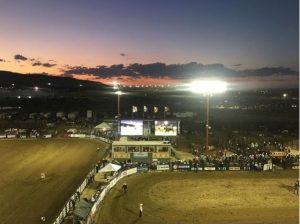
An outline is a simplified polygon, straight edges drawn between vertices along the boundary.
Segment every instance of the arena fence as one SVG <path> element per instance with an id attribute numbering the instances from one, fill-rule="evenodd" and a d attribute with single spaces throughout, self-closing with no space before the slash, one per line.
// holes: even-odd
<path id="1" fill-rule="evenodd" d="M 88 217 L 91 217 L 96 211 L 96 210 L 100 203 L 104 198 L 105 196 L 116 183 L 123 178 L 127 176 L 132 174 L 137 173 L 137 168 L 131 168 L 120 173 L 114 178 L 109 182 L 101 192 L 99 196 L 92 206 L 90 214 Z M 88 183 L 88 176 L 91 174 L 95 174 L 95 169 L 92 169 L 86 177 L 82 184 L 78 187 L 76 192 L 72 195 L 68 201 L 63 207 L 60 213 L 57 217 L 53 224 L 61 224 L 64 220 L 68 214 L 73 208 L 72 201 L 73 200 L 75 201 L 78 196 L 77 194 L 82 192 L 84 190 Z"/>
<path id="2" fill-rule="evenodd" d="M 86 176 L 83 181 L 78 187 L 74 194 L 69 198 L 61 210 L 61 211 L 53 223 L 54 224 L 61 224 L 64 220 L 68 214 L 73 209 L 73 201 L 76 201 L 79 196 L 78 194 L 82 193 L 88 184 L 88 181 L 90 177 L 90 175 L 94 175 L 96 172 L 95 168 L 89 171 L 89 172 Z M 78 134 L 74 134 L 69 137 L 76 138 L 85 138 L 96 139 L 104 142 L 109 144 L 110 142 L 111 144 L 111 140 L 105 138 L 92 135 Z M 113 184 L 110 188 L 109 189 L 113 186 L 114 186 L 113 181 L 115 180 L 114 178 L 108 186 L 111 184 Z M 104 195 L 106 194 L 104 193 L 103 193 Z M 100 203 L 99 201 L 98 204 Z"/>
<path id="3" fill-rule="evenodd" d="M 69 212 L 73 209 L 74 209 L 73 206 L 72 201 L 76 202 L 75 201 L 79 198 L 79 195 L 78 194 L 82 193 L 84 189 L 85 189 L 88 184 L 88 181 L 90 177 L 90 175 L 94 175 L 96 172 L 95 168 L 93 168 L 86 176 L 84 180 L 78 187 L 74 194 L 73 194 L 65 204 L 61 210 L 60 214 L 57 217 L 53 223 L 54 224 L 61 224 Z"/>
<path id="4" fill-rule="evenodd" d="M 68 137 L 73 138 L 81 138 L 96 139 L 102 141 L 109 144 L 113 142 L 109 139 L 106 139 L 106 138 L 93 135 L 81 134 L 71 134 L 69 135 L 68 136 Z"/>
<path id="5" fill-rule="evenodd" d="M 111 180 L 109 184 L 105 187 L 98 198 L 95 202 L 91 210 L 91 211 L 90 215 L 93 216 L 96 211 L 96 210 L 99 205 L 102 200 L 103 202 L 103 200 L 105 196 L 116 183 L 123 178 L 127 176 L 131 175 L 135 173 L 137 173 L 137 168 L 132 168 L 121 172 L 117 177 Z"/>

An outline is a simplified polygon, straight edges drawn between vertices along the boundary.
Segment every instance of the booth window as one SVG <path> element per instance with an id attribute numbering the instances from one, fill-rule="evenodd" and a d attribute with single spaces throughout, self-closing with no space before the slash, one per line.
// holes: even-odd
<path id="1" fill-rule="evenodd" d="M 126 152 L 126 147 L 124 146 L 115 146 L 114 148 L 113 146 L 113 151 L 116 152 Z"/>
<path id="2" fill-rule="evenodd" d="M 127 148 L 128 152 L 139 152 L 140 151 L 140 147 L 138 146 L 128 146 Z"/>
<path id="3" fill-rule="evenodd" d="M 154 152 L 154 146 L 142 146 L 142 152 Z"/>
<path id="4" fill-rule="evenodd" d="M 168 152 L 169 151 L 169 147 L 165 146 L 157 146 L 157 151 L 160 152 Z"/>

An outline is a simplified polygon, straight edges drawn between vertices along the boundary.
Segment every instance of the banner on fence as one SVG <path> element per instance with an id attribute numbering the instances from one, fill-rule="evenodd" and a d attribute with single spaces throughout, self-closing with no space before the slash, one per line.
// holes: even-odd
<path id="1" fill-rule="evenodd" d="M 73 138 L 85 138 L 86 136 L 86 134 L 70 134 L 69 136 Z"/>
<path id="2" fill-rule="evenodd" d="M 265 164 L 263 165 L 263 169 L 264 171 L 271 170 L 272 170 L 272 166 L 273 167 L 272 163 L 270 164 Z"/>
<path id="3" fill-rule="evenodd" d="M 201 167 L 197 167 L 198 172 L 199 171 L 203 171 L 203 168 Z M 195 168 L 193 167 L 192 166 L 191 171 L 195 171 Z"/>
<path id="4" fill-rule="evenodd" d="M 178 164 L 174 164 L 173 166 L 173 170 L 186 171 L 190 170 L 191 168 L 190 164 L 182 164 L 184 163 L 180 164 L 176 163 Z"/>
<path id="5" fill-rule="evenodd" d="M 240 167 L 229 167 L 229 170 L 233 171 L 236 170 L 240 170 Z"/>
<path id="6" fill-rule="evenodd" d="M 169 165 L 157 165 L 157 170 L 161 171 L 165 170 L 169 170 L 170 169 Z"/>
<path id="7" fill-rule="evenodd" d="M 138 167 L 137 168 L 137 172 L 145 172 L 149 170 L 149 167 L 147 166 L 140 166 Z"/>
<path id="8" fill-rule="evenodd" d="M 293 164 L 292 169 L 297 170 L 299 170 L 299 165 L 294 165 Z"/>
<path id="9" fill-rule="evenodd" d="M 216 170 L 215 167 L 204 167 L 204 170 L 213 171 L 211 170 Z"/>

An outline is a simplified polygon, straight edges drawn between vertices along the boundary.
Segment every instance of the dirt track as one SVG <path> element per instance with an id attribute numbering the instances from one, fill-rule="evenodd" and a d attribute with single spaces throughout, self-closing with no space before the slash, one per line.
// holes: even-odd
<path id="1" fill-rule="evenodd" d="M 104 153 L 104 144 L 97 141 L 73 139 L 45 139 L 41 140 L 0 140 L 0 224 L 30 224 L 41 223 L 40 216 L 46 216 L 46 223 L 52 223 L 54 219 L 66 201 L 75 191 L 78 186 L 95 163 Z M 42 181 L 40 177 L 42 172 L 46 172 L 46 179 Z M 97 147 L 100 147 L 101 151 L 97 151 Z"/>
<path id="2" fill-rule="evenodd" d="M 299 216 L 298 209 L 299 211 L 298 197 L 293 192 L 293 183 L 298 177 L 298 171 L 287 171 L 271 173 L 236 172 L 214 172 L 182 173 L 176 172 L 137 174 L 127 178 L 120 182 L 112 189 L 97 213 L 94 223 L 101 224 L 133 224 L 137 223 L 150 224 L 228 224 L 236 223 L 257 224 L 267 224 L 298 223 Z M 121 186 L 124 181 L 127 181 L 129 192 L 125 195 L 122 193 Z M 142 218 L 138 217 L 139 202 L 144 204 L 144 214 Z"/>

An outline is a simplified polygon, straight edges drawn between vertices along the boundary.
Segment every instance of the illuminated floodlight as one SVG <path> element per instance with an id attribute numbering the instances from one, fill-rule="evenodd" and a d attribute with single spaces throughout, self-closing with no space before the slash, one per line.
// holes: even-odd
<path id="1" fill-rule="evenodd" d="M 227 88 L 227 83 L 223 81 L 215 80 L 198 80 L 200 81 L 195 81 L 190 84 L 189 87 L 190 90 L 195 93 L 200 93 L 205 94 L 207 99 L 206 102 L 206 126 L 205 124 L 206 132 L 206 138 L 205 145 L 206 153 L 208 153 L 209 145 L 209 131 L 211 128 L 211 126 L 209 124 L 209 102 L 210 94 L 214 94 L 221 93 L 225 92 Z"/>
<path id="2" fill-rule="evenodd" d="M 209 94 L 210 93 L 221 93 L 226 91 L 227 87 L 227 83 L 223 81 L 213 80 L 198 80 L 200 81 L 195 81 L 190 84 L 189 87 L 190 91 L 194 92 L 195 93 Z"/>
<path id="3" fill-rule="evenodd" d="M 120 95 L 124 94 L 123 93 L 122 91 L 116 91 L 115 94 Z"/>
<path id="4" fill-rule="evenodd" d="M 113 81 L 112 85 L 113 83 L 113 89 L 119 89 L 119 83 L 115 81 Z"/>

